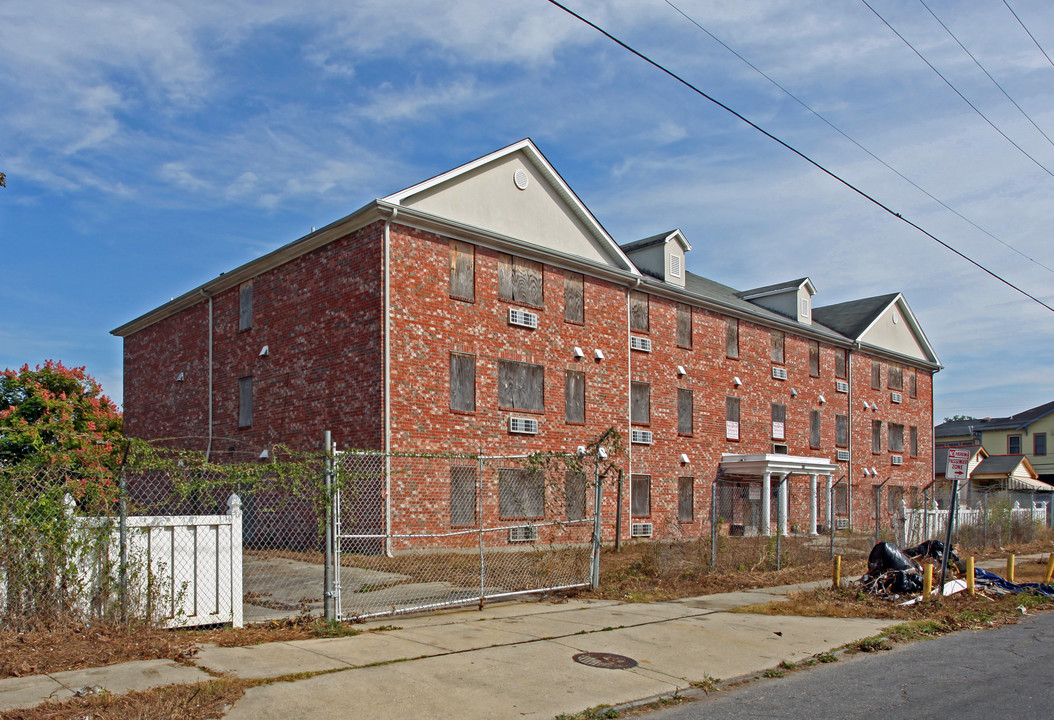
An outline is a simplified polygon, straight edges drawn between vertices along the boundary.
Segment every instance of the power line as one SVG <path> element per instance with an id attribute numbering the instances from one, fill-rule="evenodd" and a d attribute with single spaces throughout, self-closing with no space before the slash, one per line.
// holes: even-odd
<path id="1" fill-rule="evenodd" d="M 551 4 L 559 8 L 600 33 L 626 50 L 740 120 L 762 134 L 798 156 L 822 172 L 883 210 L 910 226 L 997 280 L 1054 313 L 1054 308 L 977 262 L 912 221 L 897 213 L 877 199 L 822 165 L 786 142 L 769 132 L 729 106 L 723 103 L 667 68 L 629 45 L 586 18 L 570 9 L 556 0 L 546 0 Z"/>
<path id="2" fill-rule="evenodd" d="M 977 114 L 1008 142 L 1029 159 L 1048 174 L 1054 177 L 1054 173 L 1015 142 L 993 122 L 959 90 L 902 35 L 880 14 L 865 0 L 860 1 L 899 38 L 965 102 Z"/>
<path id="3" fill-rule="evenodd" d="M 682 16 L 796 102 L 861 150 L 922 193 L 973 227 L 1017 254 L 1053 274 L 1054 269 L 1035 259 L 998 237 L 919 185 L 845 132 L 782 85 L 712 33 L 670 0 L 664 1 Z"/>
<path id="4" fill-rule="evenodd" d="M 1023 22 L 1006 0 L 1003 0 L 1004 4 L 1035 44 L 1051 65 L 1054 66 L 1054 62 L 1032 33 Z"/>
<path id="5" fill-rule="evenodd" d="M 974 62 L 1003 94 L 1053 147 L 1054 142 L 1035 122 L 1028 114 L 1007 92 L 1003 87 L 987 70 L 980 62 L 965 46 L 950 29 L 933 11 L 926 3 L 925 0 L 919 0 L 919 2 Z"/>

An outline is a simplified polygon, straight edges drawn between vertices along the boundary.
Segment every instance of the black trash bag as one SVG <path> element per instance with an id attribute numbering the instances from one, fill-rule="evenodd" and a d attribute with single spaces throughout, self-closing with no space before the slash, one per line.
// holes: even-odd
<path id="1" fill-rule="evenodd" d="M 939 563 L 943 561 L 945 546 L 943 542 L 931 539 L 920 544 L 903 550 L 904 554 L 913 558 L 931 558 Z M 954 565 L 959 571 L 964 571 L 964 565 L 952 546 L 949 556 L 949 563 Z"/>
<path id="2" fill-rule="evenodd" d="M 891 593 L 918 593 L 922 588 L 921 567 L 893 544 L 884 542 L 875 545 L 868 557 L 868 573 L 862 579 L 863 585 L 872 592 Z"/>
<path id="3" fill-rule="evenodd" d="M 875 545 L 868 556 L 868 576 L 877 577 L 890 570 L 905 572 L 912 571 L 917 573 L 922 569 L 918 564 L 892 543 L 884 542 Z"/>

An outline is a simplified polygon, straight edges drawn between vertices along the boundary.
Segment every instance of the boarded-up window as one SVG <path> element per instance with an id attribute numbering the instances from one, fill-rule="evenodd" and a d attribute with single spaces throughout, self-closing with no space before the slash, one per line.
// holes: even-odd
<path id="1" fill-rule="evenodd" d="M 835 433 L 835 446 L 843 448 L 848 446 L 848 415 L 838 414 L 835 417 L 836 422 Z"/>
<path id="2" fill-rule="evenodd" d="M 911 457 L 918 457 L 918 430 L 917 426 L 910 426 L 909 430 L 910 454 Z M 1036 434 L 1037 438 L 1043 434 Z"/>
<path id="3" fill-rule="evenodd" d="M 694 431 L 693 410 L 694 410 L 693 391 L 689 389 L 678 389 L 678 433 L 682 435 L 692 435 Z"/>
<path id="4" fill-rule="evenodd" d="M 771 331 L 771 361 L 780 364 L 784 363 L 784 354 L 785 334 L 780 331 Z"/>
<path id="5" fill-rule="evenodd" d="M 239 331 L 250 329 L 253 325 L 253 285 L 252 281 L 248 281 L 240 286 L 239 293 Z"/>
<path id="6" fill-rule="evenodd" d="M 889 486 L 887 489 L 887 508 L 889 513 L 894 514 L 898 513 L 903 509 L 901 506 L 904 500 L 904 488 L 897 486 Z"/>
<path id="7" fill-rule="evenodd" d="M 903 367 L 895 364 L 891 364 L 888 368 L 888 388 L 892 390 L 897 390 L 899 391 L 903 389 Z"/>
<path id="8" fill-rule="evenodd" d="M 872 420 L 872 453 L 881 453 L 882 449 L 882 420 Z"/>
<path id="9" fill-rule="evenodd" d="M 631 422 L 637 424 L 650 424 L 650 384 L 641 382 L 631 382 Z"/>
<path id="10" fill-rule="evenodd" d="M 630 326 L 632 331 L 649 331 L 649 296 L 645 293 L 637 291 L 630 291 Z"/>
<path id="11" fill-rule="evenodd" d="M 820 447 L 821 443 L 821 412 L 818 410 L 812 410 L 810 413 L 810 448 L 816 449 Z"/>
<path id="12" fill-rule="evenodd" d="M 736 397 L 726 397 L 726 439 L 731 440 L 740 440 L 740 399 Z"/>
<path id="13" fill-rule="evenodd" d="M 450 410 L 470 412 L 475 412 L 475 356 L 457 353 L 450 353 Z"/>
<path id="14" fill-rule="evenodd" d="M 582 274 L 567 272 L 564 278 L 564 297 L 565 321 L 576 323 L 584 323 L 584 283 Z"/>
<path id="15" fill-rule="evenodd" d="M 516 361 L 499 360 L 498 394 L 499 406 L 504 409 L 538 412 L 544 412 L 544 366 Z"/>
<path id="16" fill-rule="evenodd" d="M 252 425 L 253 421 L 253 379 L 251 376 L 239 378 L 239 406 L 238 427 L 248 427 Z"/>
<path id="17" fill-rule="evenodd" d="M 677 326 L 677 344 L 679 347 L 692 348 L 692 307 L 686 304 L 678 303 Z"/>
<path id="18" fill-rule="evenodd" d="M 476 496 L 477 480 L 477 468 L 473 466 L 455 466 L 450 468 L 451 473 L 450 492 L 450 507 L 451 525 L 458 526 L 474 526 L 476 522 L 476 514 L 477 500 Z"/>
<path id="19" fill-rule="evenodd" d="M 585 423 L 585 372 L 568 370 L 565 375 L 565 421 L 571 423 Z"/>
<path id="20" fill-rule="evenodd" d="M 726 318 L 726 357 L 731 358 L 739 358 L 739 323 L 738 319 L 732 318 Z"/>
<path id="21" fill-rule="evenodd" d="M 544 473 L 520 468 L 500 468 L 499 473 L 499 514 L 501 519 L 535 519 L 544 517 Z"/>
<path id="22" fill-rule="evenodd" d="M 849 508 L 848 486 L 843 483 L 836 486 L 834 490 L 835 498 L 835 513 L 839 516 L 848 516 Z"/>
<path id="23" fill-rule="evenodd" d="M 650 516 L 651 509 L 650 498 L 650 491 L 651 475 L 632 474 L 631 479 L 631 515 L 634 517 L 646 517 Z"/>
<path id="24" fill-rule="evenodd" d="M 917 369 L 911 367 L 909 374 L 909 396 L 912 398 L 917 398 L 918 394 L 917 379 Z"/>
<path id="25" fill-rule="evenodd" d="M 690 477 L 680 477 L 678 480 L 678 520 L 682 522 L 694 522 L 694 478 Z"/>
<path id="26" fill-rule="evenodd" d="M 835 348 L 835 376 L 839 379 L 847 379 L 847 351 L 843 348 Z"/>
<path id="27" fill-rule="evenodd" d="M 872 362 L 871 381 L 871 385 L 873 389 L 882 389 L 882 366 L 881 361 L 873 360 Z"/>
<path id="28" fill-rule="evenodd" d="M 820 373 L 820 347 L 818 341 L 810 341 L 809 346 L 809 359 L 810 377 L 819 377 Z"/>
<path id="29" fill-rule="evenodd" d="M 542 265 L 536 262 L 504 254 L 499 254 L 498 273 L 498 292 L 500 300 L 515 302 L 535 307 L 543 307 Z"/>
<path id="30" fill-rule="evenodd" d="M 474 248 L 472 244 L 450 239 L 450 266 L 449 289 L 451 297 L 463 300 L 474 301 Z"/>
<path id="31" fill-rule="evenodd" d="M 903 452 L 904 448 L 904 425 L 895 423 L 888 423 L 888 442 L 890 452 L 899 453 Z"/>
<path id="32" fill-rule="evenodd" d="M 772 439 L 776 440 L 784 440 L 786 437 L 786 406 L 782 404 L 777 404 L 773 403 L 771 407 Z"/>
<path id="33" fill-rule="evenodd" d="M 565 476 L 565 490 L 566 520 L 573 521 L 585 519 L 586 515 L 587 489 L 587 477 L 582 471 L 568 471 Z"/>

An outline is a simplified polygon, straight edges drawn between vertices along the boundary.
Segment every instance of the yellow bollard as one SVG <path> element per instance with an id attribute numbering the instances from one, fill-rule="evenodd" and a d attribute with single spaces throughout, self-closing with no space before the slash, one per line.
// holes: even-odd
<path id="1" fill-rule="evenodd" d="M 1052 553 L 1048 560 L 1046 571 L 1043 582 L 1043 584 L 1050 584 L 1052 579 L 1054 576 L 1054 553 Z"/>
<path id="2" fill-rule="evenodd" d="M 1015 570 L 1016 558 L 1015 554 L 1012 553 L 1008 555 L 1007 562 L 1007 569 L 1006 573 L 1007 575 L 1006 579 L 1013 584 L 1015 581 Z"/>
<path id="3" fill-rule="evenodd" d="M 967 590 L 970 595 L 975 595 L 975 581 L 974 566 L 975 560 L 973 556 L 967 557 L 966 568 L 967 579 L 966 577 Z"/>
<path id="4" fill-rule="evenodd" d="M 925 600 L 929 599 L 933 588 L 933 563 L 926 563 L 924 567 L 923 588 L 923 599 Z"/>
<path id="5" fill-rule="evenodd" d="M 841 585 L 841 566 L 842 556 L 839 555 L 834 558 L 832 565 L 833 577 L 833 587 L 838 589 Z"/>

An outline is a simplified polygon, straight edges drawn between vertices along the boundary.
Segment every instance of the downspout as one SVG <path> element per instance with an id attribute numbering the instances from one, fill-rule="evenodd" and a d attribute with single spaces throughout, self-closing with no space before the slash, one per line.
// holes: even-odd
<path id="1" fill-rule="evenodd" d="M 847 364 L 848 400 L 849 409 L 848 414 L 848 448 L 849 452 L 847 494 L 847 511 L 851 509 L 852 495 L 852 481 L 854 465 L 854 424 L 852 419 L 854 410 L 853 393 L 853 348 L 849 348 L 848 353 Z M 849 525 L 852 529 L 852 514 L 850 510 L 849 515 Z M 832 507 L 832 523 L 835 523 L 835 514 Z"/>
<path id="2" fill-rule="evenodd" d="M 391 558 L 393 554 L 391 539 L 392 506 L 391 501 L 391 405 L 390 396 L 391 390 L 390 333 L 390 226 L 398 212 L 398 208 L 392 207 L 390 216 L 385 220 L 383 235 L 383 264 L 384 270 L 383 293 L 384 323 L 383 336 L 383 379 L 384 393 L 383 424 L 384 428 L 383 447 L 385 458 L 385 555 Z"/>
<path id="3" fill-rule="evenodd" d="M 213 391 L 214 373 L 213 368 L 214 336 L 213 301 L 213 296 L 207 294 L 203 288 L 200 293 L 208 298 L 208 396 L 207 400 L 208 412 L 207 445 L 205 457 L 206 462 L 210 461 L 214 434 L 213 425 Z"/>

